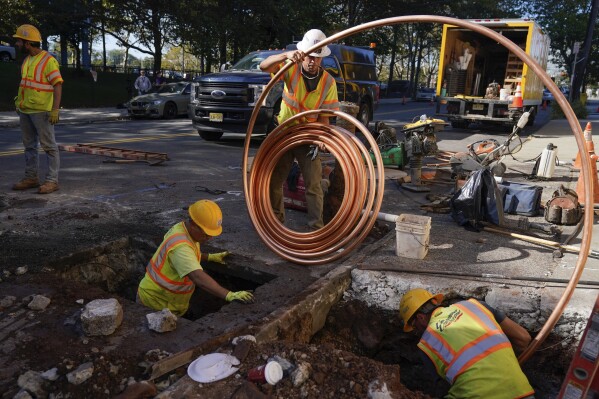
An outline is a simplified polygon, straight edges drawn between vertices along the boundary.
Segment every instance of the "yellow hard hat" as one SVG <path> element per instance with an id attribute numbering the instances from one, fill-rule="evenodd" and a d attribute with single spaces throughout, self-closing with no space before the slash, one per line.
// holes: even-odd
<path id="1" fill-rule="evenodd" d="M 400 302 L 399 309 L 400 316 L 404 323 L 404 332 L 411 332 L 413 329 L 408 323 L 412 316 L 426 303 L 433 298 L 433 303 L 437 305 L 441 303 L 443 299 L 443 295 L 441 294 L 432 295 L 429 291 L 421 288 L 417 288 L 408 291 L 404 294 Z"/>
<path id="2" fill-rule="evenodd" d="M 23 24 L 17 28 L 17 30 L 13 37 L 33 42 L 41 42 L 42 40 L 41 35 L 38 29 L 32 25 L 27 24 Z"/>
<path id="3" fill-rule="evenodd" d="M 208 200 L 201 200 L 196 202 L 189 207 L 189 216 L 198 226 L 202 228 L 205 233 L 210 236 L 217 236 L 221 234 L 222 230 L 222 212 L 219 206 L 215 202 Z"/>

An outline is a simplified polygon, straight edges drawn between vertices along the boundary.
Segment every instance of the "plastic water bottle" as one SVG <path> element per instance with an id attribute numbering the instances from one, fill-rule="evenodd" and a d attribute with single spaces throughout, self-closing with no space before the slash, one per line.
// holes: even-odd
<path id="1" fill-rule="evenodd" d="M 556 163 L 557 153 L 557 147 L 550 142 L 542 152 L 537 173 L 538 177 L 548 178 L 552 178 L 554 173 Z"/>

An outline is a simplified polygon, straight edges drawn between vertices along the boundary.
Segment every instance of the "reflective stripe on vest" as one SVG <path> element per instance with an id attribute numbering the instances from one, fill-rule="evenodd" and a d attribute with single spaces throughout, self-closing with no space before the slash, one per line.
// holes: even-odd
<path id="1" fill-rule="evenodd" d="M 22 78 L 20 86 L 26 89 L 31 88 L 40 91 L 53 92 L 54 88 L 49 82 L 60 75 L 58 70 L 50 72 L 49 80 L 43 75 L 43 71 L 52 57 L 49 53 L 46 52 L 43 57 L 39 60 L 34 69 L 33 80 L 28 77 L 28 70 L 25 72 L 25 66 L 28 62 L 31 55 L 26 58 L 22 65 Z M 52 74 L 54 78 L 50 78 Z"/>
<path id="2" fill-rule="evenodd" d="M 315 91 L 306 91 L 300 100 L 298 100 L 302 86 L 300 85 L 301 73 L 301 66 L 295 63 L 288 72 L 291 76 L 289 86 L 285 85 L 283 93 L 282 99 L 286 106 L 296 114 L 309 110 L 318 109 L 338 109 L 338 100 L 331 103 L 325 103 L 324 99 L 330 89 L 332 84 L 336 84 L 335 80 L 327 72 L 323 70 L 323 74 L 319 81 Z M 308 97 L 314 93 L 320 93 L 313 106 L 307 106 Z M 314 122 L 318 120 L 318 115 L 305 118 L 309 122 Z"/>
<path id="3" fill-rule="evenodd" d="M 440 361 L 447 366 L 445 373 L 445 377 L 449 383 L 453 384 L 456 378 L 471 366 L 491 353 L 510 346 L 511 344 L 496 322 L 489 317 L 486 309 L 483 310 L 483 306 L 471 301 L 464 301 L 453 305 L 470 315 L 473 321 L 477 322 L 480 327 L 485 330 L 484 334 L 474 341 L 460 349 L 457 353 L 443 337 L 429 327 L 422 336 L 423 343 L 438 356 Z"/>
<path id="4" fill-rule="evenodd" d="M 147 275 L 159 286 L 164 289 L 175 294 L 188 294 L 193 292 L 195 287 L 190 278 L 186 276 L 182 281 L 178 282 L 170 279 L 161 272 L 166 260 L 169 251 L 180 245 L 190 245 L 194 250 L 196 252 L 194 245 L 190 242 L 186 234 L 175 234 L 163 241 L 160 248 L 149 262 L 146 271 Z"/>

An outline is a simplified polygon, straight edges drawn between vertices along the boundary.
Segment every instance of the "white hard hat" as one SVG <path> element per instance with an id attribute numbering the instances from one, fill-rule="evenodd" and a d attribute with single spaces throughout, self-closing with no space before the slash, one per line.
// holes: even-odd
<path id="1" fill-rule="evenodd" d="M 317 29 L 313 29 L 306 32 L 301 42 L 297 43 L 297 49 L 304 52 L 318 43 L 326 39 L 326 35 L 320 30 Z M 316 51 L 308 55 L 315 57 L 324 57 L 328 56 L 332 52 L 327 45 Z"/>

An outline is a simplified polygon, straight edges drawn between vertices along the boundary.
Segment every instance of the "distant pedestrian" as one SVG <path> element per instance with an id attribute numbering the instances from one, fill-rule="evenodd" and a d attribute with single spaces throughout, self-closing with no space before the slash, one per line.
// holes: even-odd
<path id="1" fill-rule="evenodd" d="M 154 86 L 158 87 L 162 87 L 166 82 L 166 79 L 162 76 L 162 72 L 158 71 L 156 74 L 154 85 Z"/>
<path id="2" fill-rule="evenodd" d="M 151 88 L 151 83 L 149 79 L 146 75 L 146 74 L 145 70 L 141 70 L 140 75 L 136 80 L 134 84 L 135 89 L 137 89 L 140 96 L 148 92 Z"/>
<path id="3" fill-rule="evenodd" d="M 21 81 L 15 101 L 16 110 L 19 115 L 22 134 L 22 139 L 25 150 L 25 178 L 13 185 L 12 190 L 23 190 L 39 187 L 38 193 L 43 194 L 51 193 L 59 189 L 58 182 L 58 175 L 60 163 L 58 146 L 55 139 L 54 125 L 59 121 L 59 110 L 62 94 L 63 79 L 60 73 L 58 62 L 53 56 L 40 48 L 42 39 L 39 30 L 31 25 L 26 24 L 18 27 L 13 37 L 17 39 L 15 45 L 18 50 L 26 56 L 21 67 Z M 39 158 L 38 149 L 40 143 L 47 156 L 48 170 L 44 183 L 40 186 L 38 175 Z"/>

